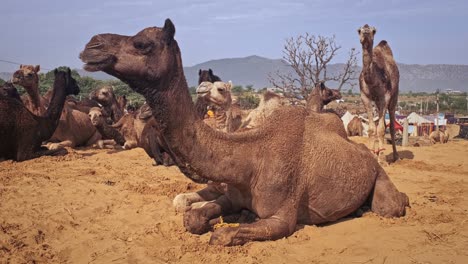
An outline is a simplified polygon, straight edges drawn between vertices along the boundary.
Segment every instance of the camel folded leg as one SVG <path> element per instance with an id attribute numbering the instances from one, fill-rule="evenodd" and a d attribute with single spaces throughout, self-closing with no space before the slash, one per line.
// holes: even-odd
<path id="1" fill-rule="evenodd" d="M 210 244 L 228 246 L 242 245 L 251 241 L 255 241 L 276 240 L 290 235 L 294 232 L 295 222 L 291 222 L 292 219 L 285 220 L 285 219 L 277 216 L 273 216 L 266 219 L 262 219 L 256 222 L 249 224 L 242 224 L 238 227 L 225 227 L 216 229 L 213 234 L 210 240 Z"/>
<path id="2" fill-rule="evenodd" d="M 197 202 L 201 202 L 212 201 L 220 197 L 223 193 L 218 186 L 222 184 L 214 183 L 209 183 L 205 188 L 196 192 L 178 194 L 173 200 L 173 205 L 177 212 L 184 212 L 186 208 L 192 204 Z"/>
<path id="3" fill-rule="evenodd" d="M 206 202 L 202 202 L 196 203 L 191 206 L 187 208 L 187 210 L 184 214 L 184 225 L 187 230 L 188 231 L 194 234 L 202 234 L 207 232 L 212 229 L 212 222 L 211 225 L 209 221 L 222 215 L 226 215 L 236 213 L 233 209 L 233 207 L 231 202 L 224 194 L 214 201 Z"/>
<path id="4" fill-rule="evenodd" d="M 376 213 L 382 216 L 387 217 L 397 217 L 404 216 L 405 212 L 406 206 L 409 206 L 409 201 L 408 197 L 405 193 L 399 192 L 395 186 L 391 181 L 388 176 L 382 168 L 379 168 L 378 176 L 375 183 L 374 190 L 371 196 L 371 210 Z"/>

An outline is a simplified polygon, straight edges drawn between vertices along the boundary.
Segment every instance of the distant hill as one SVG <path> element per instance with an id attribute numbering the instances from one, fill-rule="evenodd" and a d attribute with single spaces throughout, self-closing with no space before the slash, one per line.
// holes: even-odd
<path id="1" fill-rule="evenodd" d="M 291 71 L 290 67 L 282 60 L 278 59 L 270 59 L 257 56 L 251 56 L 243 58 L 238 58 L 214 60 L 209 61 L 189 67 L 184 68 L 186 78 L 190 86 L 196 86 L 198 79 L 198 69 L 211 69 L 224 81 L 232 80 L 234 85 L 252 85 L 256 88 L 270 87 L 271 85 L 268 80 L 268 73 L 278 70 L 285 72 Z M 437 64 L 431 65 L 403 64 L 399 63 L 398 65 L 400 72 L 400 90 L 405 92 L 409 91 L 418 92 L 432 92 L 438 89 L 442 90 L 449 89 L 464 91 L 468 91 L 468 65 L 451 65 Z M 343 64 L 330 64 L 328 73 L 332 74 L 342 69 Z M 328 85 L 333 88 L 333 82 Z M 362 71 L 359 67 L 358 72 Z"/>
<path id="2" fill-rule="evenodd" d="M 234 85 L 240 85 L 244 86 L 251 85 L 257 89 L 271 86 L 268 80 L 268 74 L 278 71 L 287 72 L 292 70 L 282 59 L 270 59 L 257 56 L 249 56 L 244 58 L 230 58 L 226 59 L 212 60 L 189 67 L 184 67 L 185 75 L 188 82 L 189 86 L 196 86 L 198 81 L 198 73 L 199 69 L 211 69 L 224 81 L 232 80 Z M 468 65 L 452 65 L 438 64 L 428 65 L 406 64 L 398 64 L 400 72 L 400 91 L 406 92 L 410 91 L 417 92 L 433 92 L 437 89 L 443 90 L 448 89 L 459 90 L 464 92 L 468 91 Z M 78 68 L 79 75 L 88 76 L 102 80 L 114 79 L 114 77 L 101 72 L 87 72 Z M 343 64 L 331 64 L 328 69 L 330 74 L 336 73 L 342 69 Z M 7 80 L 11 78 L 12 73 L 4 73 L 0 73 L 0 78 Z M 333 87 L 335 84 L 331 81 L 328 86 Z M 358 72 L 362 69 L 359 67 Z"/>

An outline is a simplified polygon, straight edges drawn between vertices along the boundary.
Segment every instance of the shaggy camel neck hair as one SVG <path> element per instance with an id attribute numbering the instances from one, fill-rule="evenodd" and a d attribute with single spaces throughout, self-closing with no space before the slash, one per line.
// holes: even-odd
<path id="1" fill-rule="evenodd" d="M 114 34 L 95 35 L 86 46 L 80 57 L 88 71 L 103 71 L 116 77 L 129 84 L 132 89 L 144 95 L 159 126 L 164 143 L 176 164 L 186 176 L 198 182 L 212 181 L 227 184 L 225 194 L 202 207 L 189 209 L 184 215 L 184 226 L 192 233 L 203 233 L 211 229 L 210 220 L 246 209 L 256 214 L 260 220 L 253 223 L 227 228 L 218 228 L 213 233 L 209 243 L 221 245 L 240 245 L 253 240 L 274 240 L 291 235 L 296 230 L 296 224 L 318 224 L 337 220 L 355 211 L 366 202 L 370 201 L 371 210 L 382 216 L 391 217 L 403 216 L 408 197 L 398 191 L 382 168 L 365 147 L 348 140 L 341 120 L 334 114 L 309 113 L 302 107 L 284 107 L 274 113 L 267 124 L 256 129 L 239 133 L 224 133 L 211 129 L 196 115 L 183 72 L 180 50 L 174 37 L 175 27 L 168 18 L 163 28 L 154 27 L 146 28 L 132 37 Z"/>
<path id="2" fill-rule="evenodd" d="M 370 122 L 368 131 L 369 139 L 369 147 L 373 152 L 377 154 L 380 161 L 385 163 L 385 157 L 383 152 L 385 143 L 385 113 L 388 109 L 390 120 L 390 132 L 392 141 L 393 161 L 398 160 L 398 155 L 395 143 L 395 112 L 398 99 L 399 87 L 399 71 L 390 48 L 387 42 L 383 39 L 374 49 L 373 46 L 376 29 L 366 24 L 358 30 L 363 51 L 363 67 L 359 79 L 361 95 L 361 99 L 367 111 L 369 121 L 374 119 L 373 104 L 375 104 L 379 118 L 377 128 L 374 122 Z M 375 143 L 378 139 L 378 148 Z"/>

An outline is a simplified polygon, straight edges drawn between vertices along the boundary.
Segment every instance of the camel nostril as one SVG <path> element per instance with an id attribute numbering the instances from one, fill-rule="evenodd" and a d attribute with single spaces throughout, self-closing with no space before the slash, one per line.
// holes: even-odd
<path id="1" fill-rule="evenodd" d="M 90 43 L 85 47 L 88 49 L 98 48 L 104 45 L 100 42 L 96 42 L 98 43 Z"/>

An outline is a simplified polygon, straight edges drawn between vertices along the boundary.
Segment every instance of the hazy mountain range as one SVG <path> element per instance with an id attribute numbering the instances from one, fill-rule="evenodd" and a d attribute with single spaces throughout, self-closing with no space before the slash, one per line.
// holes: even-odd
<path id="1" fill-rule="evenodd" d="M 285 72 L 291 71 L 291 69 L 282 59 L 270 59 L 257 56 L 251 56 L 243 58 L 230 58 L 226 59 L 212 60 L 189 67 L 184 67 L 185 75 L 188 82 L 189 86 L 197 86 L 199 69 L 211 69 L 224 81 L 232 80 L 235 85 L 253 85 L 254 88 L 258 89 L 271 86 L 268 80 L 268 74 L 278 71 Z M 429 65 L 403 64 L 399 63 L 398 65 L 400 72 L 400 90 L 418 92 L 423 91 L 432 92 L 438 89 L 442 90 L 449 89 L 464 91 L 468 91 L 468 65 L 457 65 L 435 64 Z M 90 76 L 97 79 L 111 79 L 113 77 L 101 72 L 90 73 L 80 69 L 77 71 L 83 76 Z M 330 74 L 335 73 L 343 68 L 343 64 L 331 64 L 328 69 Z M 0 73 L 0 78 L 6 80 L 10 78 L 13 73 Z M 334 83 L 327 83 L 328 86 L 333 87 Z M 355 92 L 359 89 L 356 85 Z M 358 72 L 362 69 L 359 67 Z"/>

